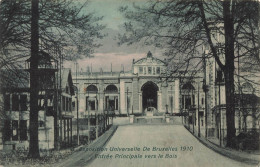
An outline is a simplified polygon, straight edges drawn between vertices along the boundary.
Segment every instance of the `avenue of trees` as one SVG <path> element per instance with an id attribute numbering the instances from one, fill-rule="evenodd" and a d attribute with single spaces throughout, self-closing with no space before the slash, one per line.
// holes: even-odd
<path id="1" fill-rule="evenodd" d="M 169 0 L 167 1 L 150 1 L 146 3 L 138 4 L 133 4 L 133 6 L 124 6 L 119 9 L 128 21 L 124 24 L 125 32 L 119 35 L 119 44 L 126 44 L 130 45 L 137 42 L 142 42 L 148 45 L 153 45 L 164 50 L 165 54 L 168 58 L 171 65 L 170 72 L 170 76 L 179 71 L 179 69 L 183 70 L 188 69 L 198 70 L 202 68 L 204 55 L 206 59 L 213 57 L 217 65 L 224 75 L 226 95 L 226 113 L 227 135 L 227 147 L 232 147 L 232 138 L 235 137 L 236 130 L 235 129 L 235 81 L 234 79 L 236 66 L 235 65 L 239 57 L 241 62 L 239 67 L 249 71 L 259 71 L 260 60 L 259 55 L 259 1 L 227 0 L 220 1 L 218 0 L 207 1 L 201 0 L 191 1 L 175 0 Z M 205 50 L 209 51 L 205 56 Z"/>
<path id="2" fill-rule="evenodd" d="M 95 14 L 85 11 L 88 3 L 80 3 L 80 1 L 68 0 L 56 0 L 52 1 L 44 0 L 23 0 L 19 1 L 15 0 L 1 0 L 0 5 L 0 70 L 9 70 L 9 71 L 13 77 L 19 76 L 16 69 L 23 68 L 26 59 L 30 58 L 30 123 L 29 127 L 30 133 L 30 140 L 28 157 L 33 158 L 39 158 L 38 127 L 38 112 L 39 110 L 37 105 L 38 101 L 38 75 L 37 71 L 39 50 L 46 52 L 58 60 L 74 60 L 91 56 L 95 49 L 101 45 L 96 40 L 104 37 L 102 31 L 105 27 L 98 22 L 103 18 L 93 16 Z M 9 82 L 12 84 L 13 80 L 9 76 L 11 75 L 1 75 L 1 80 L 0 85 L 2 85 L 2 81 Z"/>

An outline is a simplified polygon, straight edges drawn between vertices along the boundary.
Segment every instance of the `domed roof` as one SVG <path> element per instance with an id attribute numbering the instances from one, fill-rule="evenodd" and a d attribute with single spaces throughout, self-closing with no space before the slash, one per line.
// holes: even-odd
<path id="1" fill-rule="evenodd" d="M 152 53 L 150 51 L 146 54 L 148 55 L 144 58 L 142 58 L 136 61 L 133 60 L 133 64 L 144 64 L 148 63 L 161 65 L 166 65 L 166 62 L 163 61 L 157 58 L 153 57 Z"/>

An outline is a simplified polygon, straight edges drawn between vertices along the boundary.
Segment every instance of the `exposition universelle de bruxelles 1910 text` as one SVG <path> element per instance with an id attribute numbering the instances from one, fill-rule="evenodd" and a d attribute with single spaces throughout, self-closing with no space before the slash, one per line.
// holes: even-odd
<path id="1" fill-rule="evenodd" d="M 177 153 L 178 151 L 185 152 L 189 152 L 193 151 L 193 146 L 180 146 L 176 147 L 174 146 L 166 147 L 144 146 L 142 147 L 103 147 L 85 148 L 81 148 L 81 151 L 90 151 L 95 153 L 95 158 L 104 159 L 113 159 L 111 158 L 120 159 L 139 159 L 143 158 L 152 159 L 159 158 L 157 159 L 164 158 L 177 158 Z"/>

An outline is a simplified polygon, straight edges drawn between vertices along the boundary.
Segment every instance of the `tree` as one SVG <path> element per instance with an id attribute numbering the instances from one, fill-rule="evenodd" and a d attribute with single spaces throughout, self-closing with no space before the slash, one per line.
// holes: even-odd
<path id="1" fill-rule="evenodd" d="M 38 84 L 38 77 L 39 73 L 37 73 L 38 63 L 38 53 L 40 48 L 58 59 L 76 60 L 83 57 L 90 56 L 95 51 L 93 50 L 101 45 L 96 42 L 96 38 L 101 38 L 104 36 L 101 32 L 105 26 L 97 24 L 103 18 L 94 17 L 94 13 L 84 14 L 84 9 L 87 5 L 87 3 L 81 4 L 76 4 L 73 0 L 65 1 L 59 0 L 55 1 L 39 0 L 26 0 L 22 1 L 10 0 L 3 0 L 0 3 L 0 50 L 1 57 L 0 66 L 1 69 L 10 69 L 15 72 L 13 69 L 21 68 L 21 65 L 30 54 L 31 56 L 30 61 L 30 141 L 28 158 L 39 158 L 38 131 L 38 95 L 39 91 Z"/>
<path id="2" fill-rule="evenodd" d="M 96 39 L 105 37 L 104 36 L 101 31 L 105 28 L 99 22 L 103 17 L 95 17 L 94 13 L 86 12 L 85 9 L 88 5 L 87 2 L 82 4 L 71 0 L 65 1 L 59 0 L 55 1 L 39 0 L 39 45 L 40 49 L 56 57 L 60 51 L 60 55 L 62 53 L 65 60 L 73 60 L 87 56 L 91 56 L 94 51 L 94 49 L 100 46 Z M 2 0 L 0 3 L 0 50 L 1 55 L 0 68 L 7 66 L 8 61 L 11 66 L 15 62 L 24 61 L 24 57 L 28 57 L 30 49 L 30 36 L 31 32 L 30 28 L 31 20 L 31 0 L 16 1 L 14 0 Z"/>
<path id="3" fill-rule="evenodd" d="M 203 46 L 209 48 L 209 53 L 206 58 L 214 58 L 220 70 L 224 73 L 226 93 L 226 113 L 227 135 L 227 146 L 232 147 L 232 139 L 236 133 L 234 120 L 235 112 L 234 97 L 235 89 L 234 82 L 235 60 L 239 57 L 245 59 L 250 60 L 250 69 L 255 68 L 259 69 L 260 62 L 258 52 L 258 10 L 258 1 L 227 0 L 221 1 L 207 1 L 201 0 L 193 1 L 171 0 L 169 1 L 150 1 L 140 6 L 134 4 L 132 8 L 126 7 L 121 7 L 120 10 L 129 21 L 124 26 L 126 30 L 124 34 L 119 35 L 120 44 L 124 43 L 131 44 L 135 42 L 144 42 L 149 45 L 153 45 L 164 49 L 166 55 L 172 63 L 171 74 L 172 75 L 181 69 L 186 71 L 189 69 L 194 69 L 198 70 L 202 68 L 203 56 L 201 49 Z M 240 55 L 236 54 L 235 50 L 239 45 L 240 49 Z"/>

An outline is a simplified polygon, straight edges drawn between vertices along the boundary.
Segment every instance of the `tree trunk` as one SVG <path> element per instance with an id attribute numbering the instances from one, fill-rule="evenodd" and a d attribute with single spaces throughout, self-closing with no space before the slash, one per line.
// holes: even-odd
<path id="1" fill-rule="evenodd" d="M 231 13 L 231 9 L 229 9 L 233 6 L 229 0 L 227 0 L 223 2 L 223 14 L 224 20 L 225 40 L 225 67 L 224 71 L 225 81 L 226 101 L 226 114 L 227 134 L 227 147 L 232 147 L 232 138 L 235 137 L 236 130 L 235 127 L 235 114 L 234 93 L 234 89 L 235 91 L 234 84 L 234 33 L 234 28 L 233 17 Z"/>
<path id="2" fill-rule="evenodd" d="M 39 152 L 38 133 L 38 81 L 38 75 L 37 71 L 38 67 L 38 61 L 39 41 L 38 21 L 39 19 L 38 4 L 38 0 L 32 0 L 32 8 L 31 29 L 31 50 L 30 71 L 30 123 L 29 128 L 30 132 L 29 149 L 28 157 L 31 158 L 39 158 L 40 156 Z"/>
<path id="3" fill-rule="evenodd" d="M 227 134 L 227 147 L 232 147 L 232 138 L 235 137 L 236 130 L 235 127 L 235 113 L 234 96 L 234 72 L 232 71 L 229 71 L 225 72 L 225 79 L 226 97 L 226 116 Z"/>

